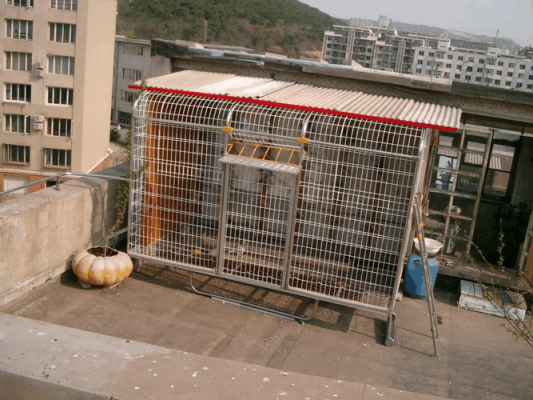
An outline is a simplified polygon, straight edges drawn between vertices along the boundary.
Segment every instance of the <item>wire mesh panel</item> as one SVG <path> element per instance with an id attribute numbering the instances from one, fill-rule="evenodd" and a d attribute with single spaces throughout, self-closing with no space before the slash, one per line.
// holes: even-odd
<path id="1" fill-rule="evenodd" d="M 143 172 L 134 180 L 130 240 L 130 251 L 181 265 L 211 270 L 215 269 L 221 183 L 221 168 L 219 160 L 224 153 L 224 136 L 220 129 L 231 106 L 229 102 L 195 98 L 173 94 L 145 92 L 137 102 L 132 155 L 134 170 Z"/>
<path id="2" fill-rule="evenodd" d="M 309 122 L 307 135 L 310 140 L 302 168 L 292 263 L 288 287 L 346 302 L 356 302 L 379 308 L 388 308 L 393 290 L 405 233 L 406 222 L 410 215 L 410 204 L 418 162 L 417 157 L 420 143 L 421 129 L 397 126 L 382 123 L 323 115 L 315 115 Z"/>
<path id="3" fill-rule="evenodd" d="M 296 183 L 300 168 L 291 164 L 268 162 L 251 158 L 236 157 L 229 155 L 220 160 L 225 165 L 224 202 L 221 226 L 225 234 L 223 240 L 224 252 L 221 263 L 222 274 L 238 277 L 251 281 L 267 284 L 281 288 L 285 274 L 292 229 L 292 210 L 294 206 Z"/>

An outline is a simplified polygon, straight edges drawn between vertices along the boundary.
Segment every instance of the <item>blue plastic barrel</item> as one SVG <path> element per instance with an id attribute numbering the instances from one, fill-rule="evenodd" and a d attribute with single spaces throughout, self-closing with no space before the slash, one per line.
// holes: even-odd
<path id="1" fill-rule="evenodd" d="M 405 286 L 406 294 L 411 297 L 420 299 L 426 297 L 426 293 L 424 277 L 422 267 L 422 262 L 420 256 L 413 253 L 409 258 L 408 261 L 405 278 Z M 436 280 L 439 264 L 438 260 L 435 258 L 428 258 L 428 264 L 430 272 L 432 284 L 434 285 Z"/>

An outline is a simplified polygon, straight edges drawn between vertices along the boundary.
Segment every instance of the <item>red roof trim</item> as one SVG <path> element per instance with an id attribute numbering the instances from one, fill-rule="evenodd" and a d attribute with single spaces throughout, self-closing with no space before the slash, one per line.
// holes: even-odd
<path id="1" fill-rule="evenodd" d="M 147 87 L 146 90 L 156 92 L 179 94 L 224 100 L 228 100 L 252 104 L 264 105 L 267 106 L 305 111 L 339 116 L 356 118 L 379 122 L 397 124 L 407 126 L 432 129 L 453 132 L 457 132 L 457 128 L 399 120 L 358 114 L 333 110 L 311 107 L 295 105 L 270 101 L 247 98 L 236 97 L 224 95 L 212 94 L 170 89 Z M 135 89 L 139 90 L 144 88 L 137 85 L 129 85 L 129 89 Z"/>

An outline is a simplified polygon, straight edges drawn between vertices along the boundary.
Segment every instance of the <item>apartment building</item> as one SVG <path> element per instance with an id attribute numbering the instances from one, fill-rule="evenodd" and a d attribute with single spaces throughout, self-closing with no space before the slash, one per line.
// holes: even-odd
<path id="1" fill-rule="evenodd" d="M 444 51 L 440 51 L 429 47 L 421 47 L 416 49 L 416 60 L 412 67 L 414 74 L 432 77 L 450 79 L 469 83 L 493 86 L 503 88 L 529 92 L 533 92 L 533 61 L 524 57 L 511 56 L 501 49 L 491 48 L 486 51 L 480 51 L 450 48 Z"/>
<path id="2" fill-rule="evenodd" d="M 450 41 L 444 38 L 421 35 L 404 31 L 392 29 L 385 27 L 334 26 L 332 31 L 325 31 L 322 54 L 324 60 L 331 64 L 349 65 L 354 61 L 366 68 L 385 70 L 402 73 L 412 73 L 412 66 L 415 59 L 415 48 L 426 46 L 444 49 L 449 47 Z"/>
<path id="3" fill-rule="evenodd" d="M 151 40 L 133 39 L 117 35 L 115 38 L 113 80 L 112 105 L 111 114 L 111 122 L 124 128 L 129 127 L 131 120 L 133 109 L 133 105 L 137 97 L 138 91 L 130 89 L 129 85 L 146 78 L 166 75 L 172 72 L 167 58 L 156 56 L 151 56 Z"/>
<path id="4" fill-rule="evenodd" d="M 111 97 L 113 69 L 113 51 L 117 4 L 117 0 L 3 0 L 0 10 L 0 30 L 3 36 L 0 42 L 1 65 L 0 88 L 2 92 L 0 142 L 2 149 L 0 164 L 0 191 L 62 172 L 96 172 L 107 167 L 109 163 L 109 111 L 111 107 Z M 31 192 L 40 188 L 32 187 Z"/>

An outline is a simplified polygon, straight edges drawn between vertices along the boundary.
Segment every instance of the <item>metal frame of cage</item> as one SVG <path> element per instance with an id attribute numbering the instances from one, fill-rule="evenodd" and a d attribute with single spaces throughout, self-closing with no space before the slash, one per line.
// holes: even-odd
<path id="1" fill-rule="evenodd" d="M 390 338 L 394 317 L 394 305 L 410 240 L 413 199 L 420 180 L 422 152 L 430 130 L 426 128 L 313 111 L 164 91 L 146 91 L 138 99 L 135 106 L 132 146 L 132 171 L 142 171 L 134 174 L 130 199 L 128 251 L 133 257 L 258 286 L 366 310 L 388 317 Z"/>

